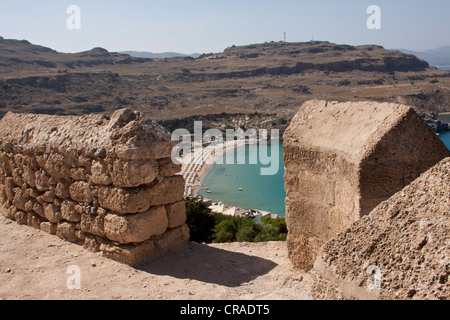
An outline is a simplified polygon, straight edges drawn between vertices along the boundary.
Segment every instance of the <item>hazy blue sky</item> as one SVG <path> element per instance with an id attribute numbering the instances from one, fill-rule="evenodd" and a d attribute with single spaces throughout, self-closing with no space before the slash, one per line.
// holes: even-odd
<path id="1" fill-rule="evenodd" d="M 6 38 L 23 39 L 64 52 L 80 52 L 96 47 L 103 47 L 111 51 L 133 50 L 158 52 L 173 51 L 187 53 L 219 52 L 229 46 L 282 40 L 285 31 L 289 42 L 309 41 L 314 34 L 314 39 L 355 45 L 364 44 L 378 44 L 388 48 L 405 48 L 415 50 L 431 49 L 450 44 L 450 0 L 374 0 L 370 1 L 360 0 L 219 0 L 84 0 L 0 0 L 0 36 Z M 381 9 L 381 30 L 369 30 L 365 24 L 370 15 L 365 12 L 369 5 L 378 5 Z M 81 10 L 81 30 L 69 30 L 65 24 L 70 15 L 65 12 L 69 5 L 78 5 Z"/>

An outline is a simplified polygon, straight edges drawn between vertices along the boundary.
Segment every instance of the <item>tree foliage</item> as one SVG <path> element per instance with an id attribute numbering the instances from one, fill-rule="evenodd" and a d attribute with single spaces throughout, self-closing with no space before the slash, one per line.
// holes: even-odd
<path id="1" fill-rule="evenodd" d="M 186 203 L 187 223 L 189 227 L 191 235 L 190 241 L 205 243 L 251 242 L 285 241 L 287 236 L 287 228 L 284 218 L 273 219 L 270 217 L 262 217 L 262 223 L 255 223 L 251 218 L 243 217 L 226 216 L 221 214 L 211 214 L 206 204 L 200 198 L 187 198 Z"/>

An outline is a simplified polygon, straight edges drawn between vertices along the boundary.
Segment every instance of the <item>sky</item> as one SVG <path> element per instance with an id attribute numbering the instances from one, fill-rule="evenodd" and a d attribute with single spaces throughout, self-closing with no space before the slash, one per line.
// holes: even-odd
<path id="1" fill-rule="evenodd" d="M 317 40 L 349 45 L 377 44 L 389 49 L 401 48 L 419 51 L 450 45 L 450 0 L 370 0 L 195 0 L 0 0 L 0 36 L 9 39 L 22 39 L 63 52 L 79 52 L 101 47 L 111 51 L 122 51 L 126 50 L 160 52 L 200 53 L 219 52 L 232 45 L 244 45 L 283 40 L 285 31 L 288 42 L 299 42 Z M 381 29 L 370 30 L 367 26 L 367 20 L 372 16 L 366 12 L 370 5 L 376 5 L 381 9 L 380 17 Z M 80 29 L 68 29 L 67 20 L 79 22 Z M 74 16 L 73 11 L 66 13 L 70 5 L 76 5 L 80 10 L 79 16 Z"/>

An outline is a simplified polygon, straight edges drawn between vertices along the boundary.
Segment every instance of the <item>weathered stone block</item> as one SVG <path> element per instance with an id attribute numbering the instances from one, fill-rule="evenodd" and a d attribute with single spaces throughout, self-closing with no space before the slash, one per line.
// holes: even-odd
<path id="1" fill-rule="evenodd" d="M 9 177 L 5 179 L 5 191 L 7 198 L 12 202 L 15 196 L 14 188 L 16 188 L 17 187 L 15 183 L 14 184 L 14 179 L 10 177 Z"/>
<path id="2" fill-rule="evenodd" d="M 62 219 L 71 222 L 80 222 L 81 220 L 81 214 L 76 210 L 77 203 L 69 200 L 64 200 L 61 205 L 61 209 Z"/>
<path id="3" fill-rule="evenodd" d="M 40 216 L 44 218 L 45 218 L 45 212 L 43 207 L 39 202 L 35 202 L 33 206 L 33 211 Z"/>
<path id="4" fill-rule="evenodd" d="M 92 191 L 88 183 L 83 181 L 78 181 L 73 183 L 72 183 L 69 188 L 70 196 L 74 201 L 76 201 L 84 203 L 91 203 L 93 200 L 93 196 Z"/>
<path id="5" fill-rule="evenodd" d="M 36 200 L 31 198 L 31 199 L 27 201 L 25 205 L 25 210 L 23 211 L 29 212 L 34 210 L 34 206 L 37 202 Z"/>
<path id="6" fill-rule="evenodd" d="M 180 226 L 186 222 L 186 206 L 184 201 L 181 201 L 174 204 L 168 205 L 167 204 L 166 208 L 168 219 L 168 228 L 174 228 Z"/>
<path id="7" fill-rule="evenodd" d="M 105 221 L 105 217 L 103 216 L 93 215 L 87 214 L 83 214 L 81 217 L 81 229 L 83 232 L 97 236 L 104 237 L 105 235 L 105 226 L 104 228 Z"/>
<path id="8" fill-rule="evenodd" d="M 118 187 L 122 187 L 126 188 L 137 187 L 141 185 L 149 184 L 155 180 L 158 174 L 158 164 L 155 160 L 135 161 L 127 161 L 119 159 L 115 161 L 113 166 L 113 170 L 111 174 L 112 180 L 114 185 Z"/>
<path id="9" fill-rule="evenodd" d="M 93 184 L 102 185 L 110 185 L 112 184 L 112 180 L 109 174 L 108 167 L 107 163 L 97 161 L 93 161 L 93 163 L 91 169 L 91 181 Z"/>
<path id="10" fill-rule="evenodd" d="M 172 142 L 152 142 L 147 148 L 143 148 L 127 145 L 118 146 L 116 149 L 116 154 L 120 159 L 127 160 L 134 160 L 141 161 L 139 160 L 158 159 L 171 157 L 172 151 L 175 144 Z"/>
<path id="11" fill-rule="evenodd" d="M 151 205 L 151 206 L 155 206 L 173 203 L 175 203 L 183 200 L 184 196 L 185 181 L 182 176 L 174 176 L 170 177 L 166 177 L 162 182 L 148 188 L 148 199 Z"/>
<path id="12" fill-rule="evenodd" d="M 126 189 L 111 187 L 100 187 L 98 193 L 98 199 L 100 206 L 109 210 L 122 214 L 131 214 L 144 212 L 148 210 L 152 204 L 151 200 L 149 196 L 146 188 Z"/>
<path id="13" fill-rule="evenodd" d="M 40 229 L 40 225 L 43 221 L 43 219 L 39 216 L 29 212 L 28 214 L 27 212 L 27 225 L 36 229 Z"/>
<path id="14" fill-rule="evenodd" d="M 170 157 L 166 159 L 162 159 L 158 161 L 159 168 L 159 172 L 162 176 L 167 177 L 173 176 L 181 172 L 182 168 L 182 166 L 180 165 L 174 164 Z"/>
<path id="15" fill-rule="evenodd" d="M 50 187 L 50 177 L 45 171 L 41 169 L 42 170 L 37 171 L 35 175 L 35 182 L 37 190 L 42 192 L 44 191 L 48 191 Z"/>
<path id="16" fill-rule="evenodd" d="M 62 215 L 60 209 L 60 208 L 53 204 L 46 204 L 42 207 L 44 207 L 44 213 L 45 217 L 49 222 L 53 223 L 57 223 L 61 221 L 62 219 Z"/>
<path id="17" fill-rule="evenodd" d="M 16 190 L 15 188 L 15 193 L 14 198 L 12 202 L 14 206 L 20 210 L 25 211 L 25 205 L 30 198 L 29 197 L 27 194 L 26 190 L 20 189 L 22 188 L 17 188 Z"/>
<path id="18" fill-rule="evenodd" d="M 163 234 L 167 230 L 168 222 L 166 211 L 162 205 L 158 207 L 155 207 L 144 213 L 122 216 L 112 214 L 108 214 L 105 219 L 105 233 L 108 239 L 122 244 L 133 243 L 140 243 L 149 239 L 153 236 L 158 236 Z"/>
<path id="19" fill-rule="evenodd" d="M 24 182 L 22 178 L 23 172 L 24 171 L 20 168 L 17 168 L 13 169 L 13 178 L 16 185 L 21 186 Z"/>
<path id="20" fill-rule="evenodd" d="M 18 211 L 18 210 L 15 206 L 11 205 L 8 209 L 3 212 L 2 210 L 2 212 L 6 218 L 13 220 L 15 219 L 15 216 Z"/>
<path id="21" fill-rule="evenodd" d="M 28 222 L 28 217 L 27 213 L 21 212 L 23 211 L 17 211 L 15 217 L 15 221 L 20 224 L 22 225 L 26 225 Z"/>
<path id="22" fill-rule="evenodd" d="M 132 110 L 126 109 L 115 112 L 111 117 L 100 115 L 90 115 L 82 117 L 62 117 L 47 115 L 30 115 L 9 113 L 0 120 L 0 201 L 5 209 L 2 214 L 21 223 L 26 223 L 68 241 L 83 244 L 85 248 L 96 252 L 102 250 L 104 255 L 125 263 L 134 264 L 147 260 L 157 250 L 164 250 L 180 243 L 189 241 L 189 233 L 185 224 L 186 217 L 183 199 L 184 179 L 173 175 L 182 169 L 171 163 L 170 158 L 173 146 L 177 143 L 171 141 L 170 133 L 149 118 Z"/>
<path id="23" fill-rule="evenodd" d="M 49 222 L 42 222 L 40 225 L 40 230 L 49 234 L 56 235 L 57 229 L 57 225 Z"/>
<path id="24" fill-rule="evenodd" d="M 116 246 L 110 243 L 103 243 L 100 245 L 100 249 L 105 257 L 115 260 L 119 262 L 133 266 L 144 262 L 149 259 L 152 255 L 156 253 L 155 244 L 151 239 L 142 243 L 135 245 L 128 245 Z"/>
<path id="25" fill-rule="evenodd" d="M 99 252 L 100 250 L 100 248 L 103 242 L 103 238 L 98 236 L 95 236 L 90 234 L 86 234 L 85 241 L 83 247 L 87 250 L 93 252 Z"/>
<path id="26" fill-rule="evenodd" d="M 57 228 L 56 235 L 60 238 L 67 241 L 74 243 L 78 243 L 79 239 L 77 235 L 77 231 L 76 225 L 75 223 L 65 222 L 62 222 L 58 223 Z"/>
<path id="27" fill-rule="evenodd" d="M 0 184 L 0 205 L 1 205 L 7 201 L 9 200 L 6 194 L 5 187 L 4 185 Z"/>
<path id="28" fill-rule="evenodd" d="M 45 169 L 48 174 L 56 179 L 64 178 L 70 176 L 70 167 L 67 162 L 67 157 L 65 157 L 61 154 L 53 152 L 48 156 L 48 158 L 45 164 Z"/>
<path id="29" fill-rule="evenodd" d="M 284 139 L 285 188 L 287 192 L 286 207 L 286 219 L 289 231 L 288 244 L 289 254 L 293 263 L 307 270 L 311 267 L 318 251 L 325 242 L 371 211 L 377 204 L 396 193 L 430 167 L 450 154 L 443 144 L 418 116 L 411 107 L 396 104 L 368 102 L 350 103 L 332 103 L 324 101 L 309 101 L 304 104 L 285 132 Z"/>
<path id="30" fill-rule="evenodd" d="M 46 191 L 42 196 L 38 197 L 41 198 L 42 201 L 49 203 L 53 203 L 55 201 L 56 197 L 55 191 L 51 190 L 48 191 Z"/>
<path id="31" fill-rule="evenodd" d="M 70 178 L 75 181 L 86 181 L 87 179 L 87 169 L 85 168 L 74 168 L 70 169 Z"/>
<path id="32" fill-rule="evenodd" d="M 24 166 L 23 168 L 22 181 L 26 183 L 27 185 L 32 187 L 36 187 L 36 169 L 29 166 Z"/>
<path id="33" fill-rule="evenodd" d="M 183 225 L 173 229 L 171 229 L 162 235 L 156 238 L 154 242 L 155 242 L 155 246 L 156 250 L 161 252 L 188 242 L 190 237 L 189 229 L 185 223 Z"/>
<path id="34" fill-rule="evenodd" d="M 64 179 L 60 179 L 55 189 L 55 192 L 56 196 L 62 199 L 66 199 L 70 197 L 70 193 L 69 189 L 70 187 L 70 183 L 68 180 Z"/>

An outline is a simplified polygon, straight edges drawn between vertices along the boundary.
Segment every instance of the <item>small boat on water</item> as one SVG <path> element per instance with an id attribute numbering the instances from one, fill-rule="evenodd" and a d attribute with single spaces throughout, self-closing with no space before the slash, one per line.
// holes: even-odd
<path id="1" fill-rule="evenodd" d="M 243 188 L 238 188 L 238 191 L 243 191 Z"/>

